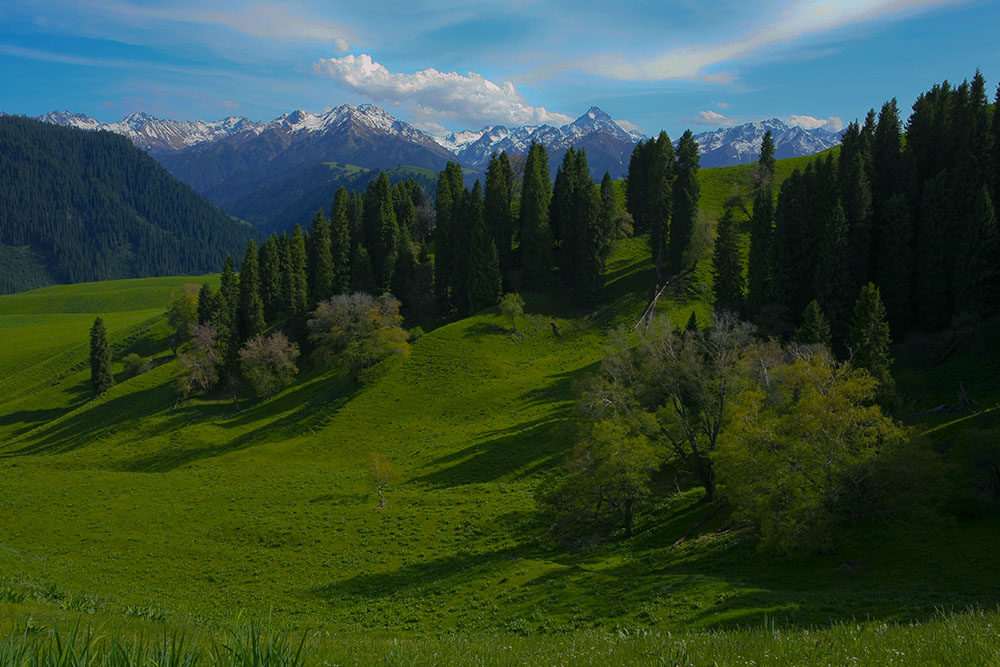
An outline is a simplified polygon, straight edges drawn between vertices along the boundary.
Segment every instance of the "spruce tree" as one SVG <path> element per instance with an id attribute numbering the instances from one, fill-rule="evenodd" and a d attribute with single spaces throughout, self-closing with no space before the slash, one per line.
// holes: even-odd
<path id="1" fill-rule="evenodd" d="M 533 142 L 529 150 L 524 172 L 521 201 L 519 258 L 522 275 L 525 285 L 534 289 L 544 289 L 547 285 L 551 264 L 551 250 L 552 240 L 549 222 L 549 203 L 551 195 L 551 185 L 547 151 L 543 145 Z"/>
<path id="2" fill-rule="evenodd" d="M 662 130 L 656 140 L 647 143 L 649 174 L 645 194 L 645 214 L 650 231 L 650 244 L 657 284 L 665 277 L 669 258 L 669 242 L 671 219 L 673 208 L 673 187 L 675 167 L 673 146 L 667 133 Z"/>
<path id="3" fill-rule="evenodd" d="M 889 326 L 886 318 L 885 309 L 878 288 L 869 282 L 862 289 L 854 309 L 854 318 L 850 330 L 850 345 L 853 366 L 867 370 L 879 383 L 878 394 L 882 400 L 887 400 L 894 394 L 894 383 L 891 373 L 891 361 L 889 347 L 891 342 Z"/>
<path id="4" fill-rule="evenodd" d="M 238 324 L 240 345 L 247 340 L 262 332 L 265 327 L 263 304 L 260 294 L 260 282 L 258 262 L 258 253 L 255 241 L 251 239 L 240 267 L 239 286 Z"/>
<path id="5" fill-rule="evenodd" d="M 288 270 L 287 287 L 289 299 L 289 313 L 295 317 L 303 317 L 307 313 L 308 304 L 307 253 L 305 243 L 304 233 L 300 225 L 296 224 L 288 243 Z"/>
<path id="6" fill-rule="evenodd" d="M 651 153 L 646 142 L 640 140 L 635 146 L 630 159 L 626 181 L 626 208 L 633 218 L 633 230 L 636 235 L 648 230 L 647 210 L 648 204 L 647 190 L 650 173 L 650 161 Z M 650 139 L 647 143 L 655 145 L 654 140 Z"/>
<path id="7" fill-rule="evenodd" d="M 481 185 L 477 180 L 469 196 L 467 213 L 470 230 L 468 248 L 468 260 L 465 265 L 466 275 L 461 293 L 464 300 L 464 309 L 467 315 L 496 304 L 501 294 L 502 282 L 498 255 L 491 235 L 485 224 Z"/>
<path id="8" fill-rule="evenodd" d="M 856 121 L 850 124 L 843 136 L 838 170 L 842 201 L 847 224 L 847 243 L 849 248 L 851 277 L 853 281 L 849 288 L 849 294 L 857 293 L 861 286 L 868 282 L 872 267 L 872 199 L 869 178 L 871 156 L 867 141 Z"/>
<path id="9" fill-rule="evenodd" d="M 212 289 L 208 283 L 204 283 L 199 290 L 198 299 L 198 324 L 210 324 L 216 317 L 215 309 L 217 305 L 216 299 Z"/>
<path id="10" fill-rule="evenodd" d="M 610 173 L 606 172 L 601 182 L 600 191 L 599 225 L 606 247 L 603 251 L 606 257 L 610 252 L 612 240 L 618 235 L 615 227 L 617 216 L 617 201 L 614 189 L 614 184 Z"/>
<path id="11" fill-rule="evenodd" d="M 795 342 L 808 345 L 821 344 L 830 347 L 832 343 L 830 325 L 819 303 L 813 299 L 804 311 L 801 324 L 795 332 L 794 337 Z"/>
<path id="12" fill-rule="evenodd" d="M 775 243 L 773 230 L 775 214 L 772 186 L 774 173 L 774 142 L 769 129 L 762 139 L 761 156 L 757 167 L 759 184 L 754 197 L 750 229 L 750 247 L 748 257 L 747 280 L 747 299 L 748 313 L 751 318 L 758 319 L 760 312 L 775 298 Z"/>
<path id="13" fill-rule="evenodd" d="M 887 315 L 892 330 L 899 337 L 911 327 L 913 320 L 913 303 L 912 299 L 913 283 L 914 255 L 913 249 L 914 239 L 912 212 L 906 196 L 900 193 L 895 195 L 881 207 L 882 215 L 881 236 L 879 240 L 880 251 L 875 260 L 875 277 L 885 303 Z"/>
<path id="14" fill-rule="evenodd" d="M 94 396 L 99 396 L 109 389 L 113 383 L 113 377 L 111 371 L 111 354 L 102 317 L 96 317 L 90 332 L 90 354 L 91 374 Z"/>
<path id="15" fill-rule="evenodd" d="M 572 154 L 567 153 L 568 163 L 564 168 L 567 185 L 568 198 L 563 207 L 565 237 L 562 255 L 563 267 L 573 287 L 576 300 L 580 303 L 587 304 L 594 302 L 603 286 L 603 274 L 610 243 L 605 234 L 605 227 L 600 218 L 600 203 L 597 191 L 591 179 L 585 151 L 579 150 Z"/>
<path id="16" fill-rule="evenodd" d="M 351 260 L 351 292 L 360 292 L 375 295 L 377 290 L 374 278 L 374 272 L 370 258 L 368 253 L 364 246 L 358 244 L 354 246 L 354 253 Z"/>
<path id="17" fill-rule="evenodd" d="M 689 128 L 684 133 L 678 143 L 676 171 L 673 186 L 673 209 L 670 226 L 669 245 L 669 262 L 671 271 L 677 273 L 683 269 L 684 254 L 688 247 L 697 218 L 700 193 L 700 185 L 698 179 L 698 171 L 700 162 L 697 142 L 693 139 L 693 134 Z"/>
<path id="18" fill-rule="evenodd" d="M 834 198 L 832 206 L 821 210 L 820 220 L 822 227 L 820 231 L 819 244 L 813 281 L 813 294 L 821 305 L 830 323 L 834 339 L 838 347 L 845 341 L 853 305 L 850 301 L 849 286 L 853 283 L 852 279 L 848 246 L 846 217 L 839 201 Z"/>
<path id="19" fill-rule="evenodd" d="M 960 261 L 955 263 L 955 312 L 980 317 L 988 313 L 996 297 L 992 289 L 997 273 L 997 267 L 994 263 L 998 241 L 998 232 L 994 208 L 987 187 L 983 185 L 975 201 L 970 220 L 964 227 L 959 241 Z"/>
<path id="20" fill-rule="evenodd" d="M 272 233 L 266 242 L 261 245 L 259 256 L 260 282 L 261 286 L 260 291 L 264 307 L 265 321 L 272 321 L 282 309 L 282 275 L 281 252 L 277 234 Z"/>
<path id="21" fill-rule="evenodd" d="M 237 314 L 239 303 L 239 283 L 231 255 L 227 255 L 220 281 L 221 304 L 220 321 L 213 323 L 219 328 L 224 329 L 226 333 L 231 333 L 235 330 L 237 322 Z"/>
<path id="22" fill-rule="evenodd" d="M 726 207 L 720 220 L 719 219 L 713 258 L 713 266 L 714 278 L 713 282 L 714 306 L 716 311 L 730 311 L 738 314 L 742 311 L 744 296 L 744 281 L 740 251 L 740 238 L 732 207 Z"/>
<path id="23" fill-rule="evenodd" d="M 436 251 L 435 256 L 435 293 L 439 309 L 442 314 L 449 312 L 451 307 L 452 259 L 450 239 L 450 235 L 453 213 L 453 209 L 456 205 L 451 186 L 451 180 L 445 170 L 439 174 L 435 203 L 436 221 L 434 233 Z"/>
<path id="24" fill-rule="evenodd" d="M 372 261 L 377 288 L 381 291 L 390 289 L 399 232 L 392 196 L 392 191 L 386 173 L 382 171 L 374 183 L 374 187 L 369 187 L 365 197 L 365 224 L 370 240 L 366 245 Z"/>
<path id="25" fill-rule="evenodd" d="M 917 252 L 915 267 L 915 302 L 919 324 L 926 330 L 935 330 L 947 326 L 951 318 L 950 284 L 953 276 L 952 267 L 955 259 L 948 250 L 950 246 L 949 238 L 952 233 L 951 224 L 953 220 L 952 207 L 953 202 L 948 188 L 946 172 L 942 172 L 924 185 L 920 207 L 916 244 Z"/>
<path id="26" fill-rule="evenodd" d="M 348 210 L 348 193 L 342 185 L 337 191 L 335 195 L 331 213 L 331 260 L 333 269 L 332 294 L 339 294 L 347 293 L 350 289 L 351 275 L 350 263 L 351 255 L 351 241 Z"/>
<path id="27" fill-rule="evenodd" d="M 391 292 L 405 306 L 410 306 L 412 301 L 411 296 L 411 288 L 414 278 L 416 263 L 416 258 L 413 251 L 413 246 L 409 234 L 405 228 L 401 228 L 397 240 L 397 249 L 395 255 L 395 264 L 392 275 Z"/>
<path id="28" fill-rule="evenodd" d="M 334 272 L 333 260 L 331 250 L 331 226 L 323 211 L 319 210 L 314 217 L 310 230 L 308 240 L 308 282 L 310 302 L 314 304 L 327 299 L 333 295 Z"/>
<path id="29" fill-rule="evenodd" d="M 511 280 L 513 268 L 513 239 L 514 225 L 512 209 L 512 170 L 507 153 L 504 151 L 498 155 L 494 153 L 491 157 L 486 173 L 484 214 L 486 226 L 495 244 L 499 258 L 502 274 L 507 282 Z"/>

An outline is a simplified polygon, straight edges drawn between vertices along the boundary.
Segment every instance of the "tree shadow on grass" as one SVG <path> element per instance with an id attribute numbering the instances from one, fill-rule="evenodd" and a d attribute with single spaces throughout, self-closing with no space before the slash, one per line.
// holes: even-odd
<path id="1" fill-rule="evenodd" d="M 566 416 L 554 415 L 499 431 L 499 435 L 486 434 L 482 440 L 461 450 L 435 460 L 426 467 L 435 470 L 411 481 L 441 487 L 449 487 L 494 481 L 506 476 L 527 477 L 554 464 L 567 449 L 569 441 L 566 431 Z"/>
<path id="2" fill-rule="evenodd" d="M 63 414 L 67 410 L 64 408 L 50 408 L 52 409 L 22 410 L 9 413 L 4 415 L 0 415 L 0 427 L 9 426 L 16 424 L 24 424 L 24 426 L 10 431 L 10 436 L 15 437 L 32 430 L 47 422 L 52 420 Z"/>
<path id="3" fill-rule="evenodd" d="M 134 392 L 79 410 L 63 419 L 41 429 L 31 443 L 0 455 L 4 457 L 64 453 L 78 448 L 91 442 L 99 435 L 132 420 L 143 418 L 168 406 L 174 401 L 175 391 L 170 385 L 159 385 L 140 391 Z"/>

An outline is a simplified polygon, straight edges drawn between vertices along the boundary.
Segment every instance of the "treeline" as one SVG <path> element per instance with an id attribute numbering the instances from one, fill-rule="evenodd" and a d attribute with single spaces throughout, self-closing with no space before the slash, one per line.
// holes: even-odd
<path id="1" fill-rule="evenodd" d="M 870 110 L 863 124 L 852 123 L 844 134 L 840 154 L 813 162 L 784 181 L 774 206 L 770 183 L 773 176 L 773 146 L 762 154 L 750 225 L 750 246 L 745 293 L 732 247 L 732 220 L 719 226 L 721 250 L 717 248 L 716 305 L 739 309 L 769 331 L 786 334 L 801 325 L 808 305 L 815 300 L 829 324 L 834 346 L 842 350 L 847 341 L 852 304 L 862 285 L 872 282 L 879 287 L 895 339 L 915 330 L 934 330 L 949 326 L 956 318 L 980 318 L 1000 306 L 998 261 L 1000 254 L 994 205 L 1000 195 L 1000 113 L 988 104 L 985 79 L 978 71 L 972 80 L 953 87 L 946 81 L 918 97 L 904 130 L 895 99 L 885 103 L 878 114 Z"/>
<path id="2" fill-rule="evenodd" d="M 165 169 L 123 137 L 109 133 L 80 131 L 14 116 L 0 117 L 0 245 L 30 249 L 44 266 L 22 276 L 0 272 L 0 292 L 9 292 L 35 285 L 39 275 L 66 283 L 164 275 L 200 274 L 218 269 L 221 258 L 244 247 L 254 230 L 222 213 L 190 188 L 174 179 Z"/>

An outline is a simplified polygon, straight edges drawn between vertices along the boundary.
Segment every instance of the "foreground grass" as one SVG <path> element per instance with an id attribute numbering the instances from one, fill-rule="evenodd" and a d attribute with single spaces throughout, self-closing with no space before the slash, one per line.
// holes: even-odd
<path id="1" fill-rule="evenodd" d="M 1000 613 L 976 611 L 959 614 L 942 614 L 926 623 L 905 625 L 851 621 L 814 629 L 784 629 L 767 622 L 757 627 L 705 632 L 580 632 L 551 636 L 470 633 L 382 638 L 365 635 L 337 635 L 272 631 L 263 623 L 243 623 L 213 632 L 200 629 L 90 627 L 77 624 L 65 629 L 36 624 L 0 629 L 0 665 L 201 665 L 512 665 L 795 665 L 994 665 L 1000 662 Z"/>

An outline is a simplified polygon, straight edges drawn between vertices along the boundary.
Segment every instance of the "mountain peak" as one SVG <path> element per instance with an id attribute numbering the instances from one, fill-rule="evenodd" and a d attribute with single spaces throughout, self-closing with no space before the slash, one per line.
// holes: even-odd
<path id="1" fill-rule="evenodd" d="M 612 118 L 605 112 L 596 106 L 591 106 L 588 111 L 577 120 L 582 120 L 585 118 L 589 118 L 590 120 L 597 121 L 614 122 Z"/>

